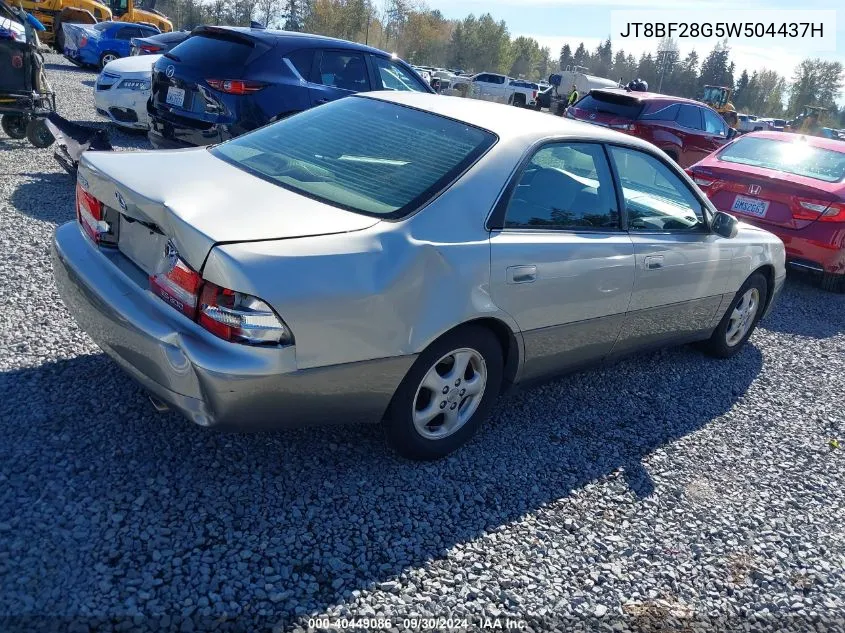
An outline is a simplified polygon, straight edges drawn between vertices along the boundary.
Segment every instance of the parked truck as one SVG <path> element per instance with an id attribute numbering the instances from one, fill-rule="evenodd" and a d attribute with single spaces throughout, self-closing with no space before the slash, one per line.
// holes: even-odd
<path id="1" fill-rule="evenodd" d="M 451 85 L 451 94 L 477 99 L 497 102 L 514 106 L 534 108 L 539 90 L 538 85 L 520 79 L 516 79 L 497 73 L 479 73 L 469 77 L 459 76 L 455 77 Z"/>
<path id="2" fill-rule="evenodd" d="M 549 80 L 552 86 L 549 102 L 549 112 L 562 116 L 568 104 L 568 100 L 574 85 L 580 98 L 594 89 L 607 88 L 615 88 L 620 86 L 620 82 L 588 74 L 588 68 L 577 66 L 568 66 L 565 70 L 550 76 Z"/>
<path id="3" fill-rule="evenodd" d="M 33 15 L 45 26 L 46 30 L 38 35 L 44 43 L 51 45 L 62 53 L 64 48 L 64 34 L 61 25 L 65 23 L 76 23 L 91 24 L 103 21 L 113 20 L 153 25 L 163 32 L 173 31 L 173 24 L 167 17 L 155 10 L 156 0 L 109 0 L 105 3 L 94 0 L 18 0 L 18 4 L 25 10 Z"/>

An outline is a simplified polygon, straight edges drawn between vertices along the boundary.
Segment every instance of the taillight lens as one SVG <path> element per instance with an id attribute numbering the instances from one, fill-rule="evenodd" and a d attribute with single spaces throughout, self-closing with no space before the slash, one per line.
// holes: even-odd
<path id="1" fill-rule="evenodd" d="M 253 296 L 223 288 L 205 280 L 176 254 L 175 263 L 169 271 L 151 275 L 149 279 L 150 288 L 156 295 L 213 334 L 227 341 L 256 345 L 268 344 L 286 345 L 293 342 L 290 331 L 265 302 Z"/>
<path id="2" fill-rule="evenodd" d="M 828 222 L 845 222 L 845 203 L 839 202 L 830 203 L 826 201 L 803 198 L 794 198 L 791 203 L 790 210 L 793 218 L 798 220 Z"/>
<path id="3" fill-rule="evenodd" d="M 140 51 L 144 53 L 155 53 L 162 49 L 160 47 L 155 45 L 145 44 L 140 45 Z"/>
<path id="4" fill-rule="evenodd" d="M 290 332 L 265 302 L 253 296 L 220 287 L 210 282 L 205 282 L 200 302 L 199 323 L 210 332 L 226 340 L 251 344 L 287 344 L 291 342 Z"/>
<path id="5" fill-rule="evenodd" d="M 79 48 L 83 48 L 87 45 L 88 41 L 88 37 L 84 35 L 80 38 L 79 43 Z"/>
<path id="6" fill-rule="evenodd" d="M 202 281 L 201 276 L 177 256 L 175 260 L 175 265 L 167 272 L 154 274 L 149 277 L 150 289 L 161 298 L 178 310 L 192 319 L 196 319 L 198 297 Z"/>
<path id="7" fill-rule="evenodd" d="M 703 191 L 707 192 L 707 190 L 717 184 L 718 180 L 695 173 L 692 168 L 686 168 L 685 171 Z"/>
<path id="8" fill-rule="evenodd" d="M 636 127 L 634 123 L 626 123 L 622 124 L 609 124 L 609 128 L 622 131 L 631 132 L 635 131 Z"/>
<path id="9" fill-rule="evenodd" d="M 265 87 L 265 84 L 253 81 L 238 80 L 206 79 L 206 83 L 213 88 L 222 92 L 235 95 L 243 95 L 255 93 Z"/>
<path id="10" fill-rule="evenodd" d="M 76 204 L 77 218 L 83 230 L 84 234 L 90 238 L 95 244 L 99 244 L 102 236 L 110 231 L 110 227 L 104 218 L 104 204 L 85 190 L 77 182 L 76 191 Z"/>

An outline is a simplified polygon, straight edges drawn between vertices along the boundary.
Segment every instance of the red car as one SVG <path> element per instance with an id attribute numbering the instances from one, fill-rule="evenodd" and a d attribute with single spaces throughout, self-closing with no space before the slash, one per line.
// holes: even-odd
<path id="1" fill-rule="evenodd" d="M 774 233 L 784 242 L 788 261 L 794 266 L 822 273 L 823 286 L 828 290 L 842 289 L 845 272 L 845 141 L 779 132 L 764 131 L 743 135 L 687 170 L 717 208 Z"/>
<path id="2" fill-rule="evenodd" d="M 657 146 L 683 167 L 692 165 L 722 146 L 736 134 L 716 111 L 701 103 L 683 98 L 647 92 L 628 91 L 624 89 L 598 89 L 591 92 L 565 111 L 565 116 L 618 130 L 646 140 Z"/>

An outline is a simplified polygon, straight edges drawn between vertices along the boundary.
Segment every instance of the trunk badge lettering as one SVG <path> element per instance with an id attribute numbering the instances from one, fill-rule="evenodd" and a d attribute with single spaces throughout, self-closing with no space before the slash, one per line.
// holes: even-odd
<path id="1" fill-rule="evenodd" d="M 757 195 L 759 194 L 761 190 L 761 186 L 752 184 L 748 186 L 748 193 L 751 195 Z"/>
<path id="2" fill-rule="evenodd" d="M 121 194 L 119 192 L 115 192 L 115 196 L 119 205 L 123 211 L 127 211 L 127 206 L 125 201 Z"/>
<path id="3" fill-rule="evenodd" d="M 168 78 L 172 78 L 174 75 L 175 71 L 175 67 L 172 65 L 168 65 L 166 69 L 165 70 L 165 74 Z"/>

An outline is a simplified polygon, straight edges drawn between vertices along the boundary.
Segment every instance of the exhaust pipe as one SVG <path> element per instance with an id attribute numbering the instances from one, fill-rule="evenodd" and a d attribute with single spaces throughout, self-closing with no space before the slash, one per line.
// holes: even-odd
<path id="1" fill-rule="evenodd" d="M 152 394 L 148 394 L 148 397 L 153 406 L 158 413 L 161 413 L 169 411 L 169 406 L 162 400 Z"/>

